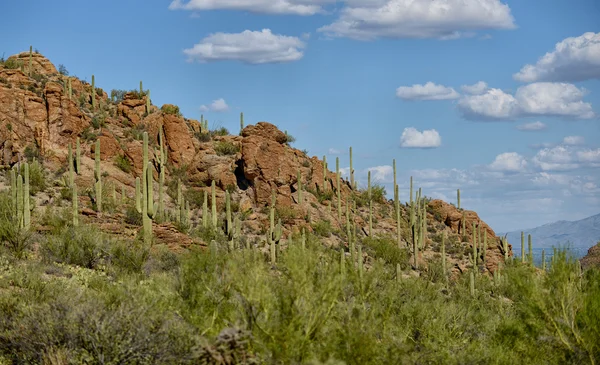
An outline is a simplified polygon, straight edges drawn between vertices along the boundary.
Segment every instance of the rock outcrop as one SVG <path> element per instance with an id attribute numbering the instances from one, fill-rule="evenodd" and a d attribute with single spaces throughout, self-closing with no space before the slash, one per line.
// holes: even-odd
<path id="1" fill-rule="evenodd" d="M 93 161 L 96 139 L 100 139 L 102 167 L 109 180 L 122 185 L 132 195 L 136 177 L 142 173 L 142 133 L 147 130 L 150 144 L 149 157 L 156 168 L 154 172 L 158 180 L 158 142 L 161 129 L 168 154 L 167 180 L 174 182 L 179 179 L 184 183 L 184 191 L 208 193 L 213 180 L 217 187 L 217 204 L 222 208 L 226 190 L 230 191 L 238 212 L 247 216 L 243 224 L 245 235 L 259 239 L 264 236 L 264 228 L 268 223 L 267 208 L 275 191 L 279 217 L 283 220 L 284 238 L 304 227 L 309 233 L 319 221 L 327 222 L 335 233 L 321 238 L 326 245 L 348 245 L 344 237 L 346 218 L 338 219 L 335 194 L 331 194 L 336 188 L 336 174 L 327 168 L 324 176 L 324 162 L 288 145 L 288 136 L 271 123 L 263 122 L 246 126 L 239 135 L 202 134 L 198 120 L 182 118 L 176 106 L 167 104 L 160 108 L 150 104 L 146 92 L 121 92 L 122 100 L 111 100 L 103 90 L 96 88 L 96 109 L 92 105 L 92 91 L 90 83 L 60 74 L 51 62 L 39 54 L 33 54 L 31 75 L 28 68 L 29 52 L 9 57 L 10 62 L 0 65 L 0 163 L 8 167 L 27 154 L 39 156 L 50 170 L 64 169 L 68 144 L 80 138 L 82 146 L 84 173 L 76 178 L 89 187 L 93 182 Z M 437 232 L 426 234 L 426 249 L 439 248 L 439 242 L 434 242 L 442 231 L 467 248 L 471 239 L 473 222 L 487 237 L 488 246 L 485 269 L 492 273 L 504 257 L 500 241 L 491 228 L 473 211 L 459 210 L 439 199 L 428 202 L 428 221 Z M 395 237 L 395 217 L 387 213 L 391 208 L 390 202 L 380 202 L 375 212 L 376 235 Z M 366 225 L 368 214 L 366 207 L 349 207 L 353 212 L 353 220 L 363 236 L 367 235 Z M 349 182 L 342 179 L 340 189 L 342 212 L 346 211 L 346 203 L 360 193 L 351 188 Z M 158 238 L 172 243 L 178 240 L 173 226 L 156 227 Z M 466 265 L 461 249 L 449 262 L 460 269 Z M 304 193 L 303 204 L 299 204 L 299 172 Z M 403 235 L 401 244 L 408 248 L 409 234 Z M 402 218 L 408 217 L 408 206 L 402 206 Z M 464 214 L 466 225 L 463 233 L 461 222 Z M 422 257 L 433 257 L 433 251 L 428 251 Z M 171 198 L 165 197 L 167 205 L 172 204 Z"/>

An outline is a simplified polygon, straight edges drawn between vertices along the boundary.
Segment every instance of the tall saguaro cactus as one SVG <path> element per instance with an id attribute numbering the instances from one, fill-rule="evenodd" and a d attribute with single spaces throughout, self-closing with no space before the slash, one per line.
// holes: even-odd
<path id="1" fill-rule="evenodd" d="M 96 203 L 97 211 L 100 212 L 102 211 L 102 185 L 101 176 L 100 153 L 100 139 L 97 139 L 95 149 L 95 169 L 94 173 L 95 181 L 95 187 Z"/>
<path id="2" fill-rule="evenodd" d="M 373 224 L 372 215 L 372 200 L 371 181 L 371 172 L 369 169 L 368 174 L 368 193 L 369 213 L 369 236 L 372 237 Z"/>
<path id="3" fill-rule="evenodd" d="M 152 165 L 148 160 L 148 132 L 143 132 L 143 156 L 142 189 L 142 214 L 143 224 L 144 240 L 146 244 L 150 244 L 152 239 L 152 219 L 154 215 L 153 182 Z"/>
<path id="4" fill-rule="evenodd" d="M 354 175 L 353 164 L 353 158 L 352 149 L 351 145 L 349 149 L 350 167 L 350 185 L 352 189 L 355 189 Z"/>
<path id="5" fill-rule="evenodd" d="M 461 209 L 460 198 L 460 189 L 457 189 L 457 209 Z"/>
<path id="6" fill-rule="evenodd" d="M 96 110 L 96 96 L 95 81 L 95 77 L 96 76 L 92 75 L 92 110 Z"/>
<path id="7" fill-rule="evenodd" d="M 243 112 L 240 112 L 240 136 L 242 132 L 242 131 L 244 128 L 244 117 Z"/>
<path id="8" fill-rule="evenodd" d="M 32 56 L 33 52 L 32 50 L 32 46 L 30 45 L 29 55 L 29 59 L 28 76 L 31 77 L 32 75 Z"/>
<path id="9" fill-rule="evenodd" d="M 337 202 L 338 220 L 341 220 L 341 191 L 340 176 L 339 161 L 339 157 L 336 157 L 336 170 L 337 190 Z"/>

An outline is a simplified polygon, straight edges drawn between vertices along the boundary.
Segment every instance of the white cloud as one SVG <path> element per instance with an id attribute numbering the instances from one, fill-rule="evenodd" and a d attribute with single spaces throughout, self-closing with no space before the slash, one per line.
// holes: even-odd
<path id="1" fill-rule="evenodd" d="M 215 33 L 208 36 L 199 43 L 190 48 L 183 51 L 188 57 L 189 61 L 209 62 L 227 60 L 235 60 L 250 64 L 278 63 L 296 61 L 303 57 L 303 50 L 305 43 L 296 37 L 273 34 L 270 29 L 264 29 L 261 31 L 254 31 L 246 30 L 240 33 Z"/>
<path id="2" fill-rule="evenodd" d="M 393 174 L 393 167 L 388 165 L 382 165 L 384 166 L 379 166 L 371 167 L 367 168 L 367 172 L 371 171 L 373 181 L 382 183 L 385 182 L 389 182 L 391 178 L 392 180 Z"/>
<path id="3" fill-rule="evenodd" d="M 426 38 L 453 39 L 466 36 L 474 36 L 474 31 L 489 29 L 512 29 L 516 27 L 509 7 L 498 0 L 448 0 L 442 1 L 420 0 L 374 0 L 364 1 L 352 0 L 346 2 L 346 6 L 342 9 L 340 17 L 332 24 L 321 27 L 318 31 L 332 37 L 346 37 L 359 40 L 370 40 L 382 37 L 393 38 Z"/>
<path id="4" fill-rule="evenodd" d="M 545 81 L 564 81 L 573 82 L 591 79 L 600 79 L 600 33 L 587 32 L 582 35 L 577 37 L 569 37 L 556 44 L 554 51 L 546 53 L 535 65 L 527 64 L 517 73 L 513 75 L 513 79 L 524 82 Z"/>
<path id="5" fill-rule="evenodd" d="M 223 98 L 219 98 L 221 99 L 214 100 L 209 106 L 203 105 L 201 105 L 200 110 L 205 112 L 208 111 L 223 112 L 229 110 L 229 106 L 228 106 Z"/>
<path id="6" fill-rule="evenodd" d="M 581 145 L 585 144 L 585 138 L 581 136 L 566 136 L 563 140 L 563 142 L 561 142 L 565 145 Z"/>
<path id="7" fill-rule="evenodd" d="M 518 106 L 516 99 L 512 95 L 505 93 L 500 89 L 492 88 L 487 90 L 484 94 L 478 95 L 465 96 L 459 100 L 458 107 L 463 116 L 468 119 L 512 119 L 517 112 Z"/>
<path id="8" fill-rule="evenodd" d="M 409 87 L 405 86 L 398 87 L 396 91 L 396 96 L 402 99 L 409 100 L 440 100 L 457 99 L 460 95 L 452 88 L 441 85 L 437 85 L 432 82 L 427 82 L 425 85 L 415 84 Z"/>
<path id="9" fill-rule="evenodd" d="M 515 172 L 519 172 L 525 170 L 527 163 L 524 157 L 515 152 L 508 152 L 497 155 L 495 159 L 489 166 L 489 168 L 496 171 Z"/>
<path id="10" fill-rule="evenodd" d="M 276 14 L 291 14 L 305 16 L 312 15 L 323 12 L 322 5 L 335 2 L 335 0 L 190 0 L 187 2 L 180 0 L 173 0 L 169 6 L 169 10 L 191 10 L 196 11 L 221 9 L 247 11 L 255 13 Z"/>
<path id="11" fill-rule="evenodd" d="M 483 95 L 465 95 L 458 101 L 458 108 L 464 118 L 478 120 L 511 120 L 518 117 L 541 116 L 553 116 L 578 119 L 589 119 L 595 116 L 590 103 L 581 101 L 587 92 L 584 88 L 580 89 L 574 85 L 565 83 L 555 83 L 541 82 L 526 85 L 518 88 L 514 96 L 495 88 L 488 89 Z"/>
<path id="12" fill-rule="evenodd" d="M 521 131 L 537 131 L 546 129 L 548 127 L 543 122 L 537 121 L 535 122 L 526 123 L 519 125 L 517 125 L 516 128 Z"/>
<path id="13" fill-rule="evenodd" d="M 334 148 L 329 148 L 328 153 L 330 155 L 338 155 L 342 153 L 338 150 Z"/>
<path id="14" fill-rule="evenodd" d="M 484 93 L 488 90 L 488 84 L 482 81 L 478 81 L 478 82 L 472 85 L 465 85 L 461 86 L 461 89 L 466 93 L 474 95 L 480 95 Z"/>
<path id="15" fill-rule="evenodd" d="M 577 156 L 579 160 L 580 161 L 586 163 L 599 164 L 600 162 L 600 148 L 595 148 L 597 149 L 588 149 L 580 151 L 577 152 Z"/>
<path id="16" fill-rule="evenodd" d="M 579 167 L 574 158 L 572 149 L 561 145 L 551 148 L 545 148 L 541 150 L 534 156 L 532 160 L 534 164 L 544 171 L 561 171 L 575 169 Z"/>
<path id="17" fill-rule="evenodd" d="M 434 129 L 429 130 L 425 130 L 421 132 L 416 129 L 412 127 L 408 127 L 410 128 L 405 128 L 401 136 L 401 141 L 400 146 L 406 148 L 433 148 L 441 146 L 441 138 L 438 132 Z"/>
<path id="18" fill-rule="evenodd" d="M 583 102 L 582 99 L 588 92 L 584 89 L 579 89 L 574 84 L 541 82 L 529 84 L 519 88 L 515 94 L 519 107 L 521 115 L 547 115 L 565 117 L 572 117 L 585 119 L 595 117 L 590 104 Z"/>

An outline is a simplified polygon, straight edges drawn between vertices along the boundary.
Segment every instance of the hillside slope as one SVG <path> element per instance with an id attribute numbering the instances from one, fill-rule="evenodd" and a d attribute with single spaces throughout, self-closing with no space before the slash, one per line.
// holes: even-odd
<path id="1" fill-rule="evenodd" d="M 0 159 L 4 168 L 10 168 L 24 159 L 41 161 L 51 185 L 34 197 L 39 214 L 43 207 L 65 206 L 67 184 L 69 144 L 74 147 L 78 139 L 81 144 L 81 170 L 74 178 L 79 190 L 79 210 L 85 221 L 113 234 L 133 237 L 141 228 L 134 223 L 125 226 L 128 211 L 134 209 L 136 178 L 141 176 L 143 167 L 142 134 L 148 133 L 149 145 L 148 158 L 152 165 L 153 189 L 158 197 L 161 164 L 159 150 L 166 148 L 165 194 L 160 201 L 165 204 L 166 216 L 155 221 L 152 229 L 155 240 L 176 250 L 195 245 L 209 245 L 203 238 L 189 235 L 191 228 L 200 226 L 203 219 L 203 197 L 212 203 L 211 186 L 214 182 L 219 225 L 225 229 L 226 192 L 230 193 L 232 214 L 240 220 L 242 241 L 257 248 L 268 250 L 265 236 L 269 228 L 271 200 L 275 196 L 275 221 L 282 221 L 281 247 L 299 237 L 301 230 L 319 236 L 323 244 L 351 249 L 351 242 L 369 237 L 385 240 L 414 256 L 413 244 L 421 238 L 417 267 L 426 269 L 429 262 L 439 262 L 442 237 L 446 236 L 446 252 L 449 266 L 456 275 L 471 265 L 468 256 L 472 251 L 473 227 L 480 233 L 478 253 L 485 262 L 480 269 L 491 274 L 505 255 L 498 236 L 474 211 L 459 210 L 447 203 L 422 196 L 418 204 L 424 205 L 425 217 L 411 229 L 411 205 L 400 205 L 400 220 L 398 224 L 393 202 L 385 200 L 383 190 L 373 198 L 373 231 L 369 232 L 368 193 L 355 189 L 349 181 L 337 177 L 322 160 L 289 146 L 287 135 L 272 124 L 264 122 L 246 126 L 238 135 L 231 135 L 225 130 L 208 131 L 203 120 L 184 119 L 176 105 L 166 104 L 159 108 L 151 103 L 149 90 L 140 89 L 130 91 L 114 90 L 109 93 L 77 78 L 60 74 L 52 63 L 40 54 L 26 52 L 10 57 L 0 66 Z M 96 141 L 100 142 L 100 158 L 104 189 L 114 208 L 109 211 L 96 212 L 94 202 L 94 156 Z M 171 218 L 179 214 L 181 197 L 189 203 L 190 225 L 183 227 Z M 481 250 L 485 233 L 487 247 Z M 463 232 L 460 223 L 463 218 L 466 224 Z M 425 228 L 423 235 L 418 234 L 421 227 Z M 412 209 L 420 210 L 416 204 Z"/>

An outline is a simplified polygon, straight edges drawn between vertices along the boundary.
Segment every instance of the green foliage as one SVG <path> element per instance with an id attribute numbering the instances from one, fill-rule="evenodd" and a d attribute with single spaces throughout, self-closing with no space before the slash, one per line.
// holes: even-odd
<path id="1" fill-rule="evenodd" d="M 133 167 L 127 156 L 123 155 L 117 155 L 115 158 L 115 165 L 124 172 L 127 173 L 131 173 L 133 169 Z"/>
<path id="2" fill-rule="evenodd" d="M 330 221 L 326 220 L 321 220 L 312 224 L 312 226 L 314 233 L 320 236 L 324 237 L 328 237 L 332 234 L 332 229 Z"/>
<path id="3" fill-rule="evenodd" d="M 65 65 L 63 64 L 59 64 L 58 68 L 58 72 L 62 75 L 67 76 L 69 75 L 69 73 Z"/>
<path id="4" fill-rule="evenodd" d="M 372 238 L 368 237 L 363 240 L 363 244 L 367 253 L 372 257 L 376 259 L 381 259 L 392 268 L 395 268 L 398 263 L 402 269 L 406 269 L 410 267 L 409 259 L 410 255 L 407 248 L 399 248 L 395 237 L 382 237 Z"/>
<path id="5" fill-rule="evenodd" d="M 181 114 L 178 106 L 167 104 L 166 104 L 161 107 L 161 111 L 165 114 L 180 116 L 181 116 Z"/>
<path id="6" fill-rule="evenodd" d="M 17 257 L 22 257 L 29 248 L 33 245 L 32 232 L 25 229 L 21 228 L 13 211 L 11 198 L 9 192 L 0 192 L 0 247 L 6 247 Z"/>
<path id="7" fill-rule="evenodd" d="M 44 256 L 47 260 L 79 266 L 91 269 L 97 268 L 103 259 L 106 259 L 106 247 L 108 246 L 106 240 L 101 233 L 89 226 L 82 226 L 80 227 L 66 227 L 61 230 L 58 235 L 49 237 L 42 243 L 42 251 Z"/>
<path id="8" fill-rule="evenodd" d="M 215 136 L 226 136 L 230 134 L 226 127 L 220 127 L 218 128 L 210 131 L 210 134 L 211 138 Z"/>
<path id="9" fill-rule="evenodd" d="M 214 148 L 216 153 L 220 156 L 229 155 L 234 155 L 239 152 L 239 145 L 234 144 L 234 143 L 224 141 L 220 141 L 215 144 Z"/>

